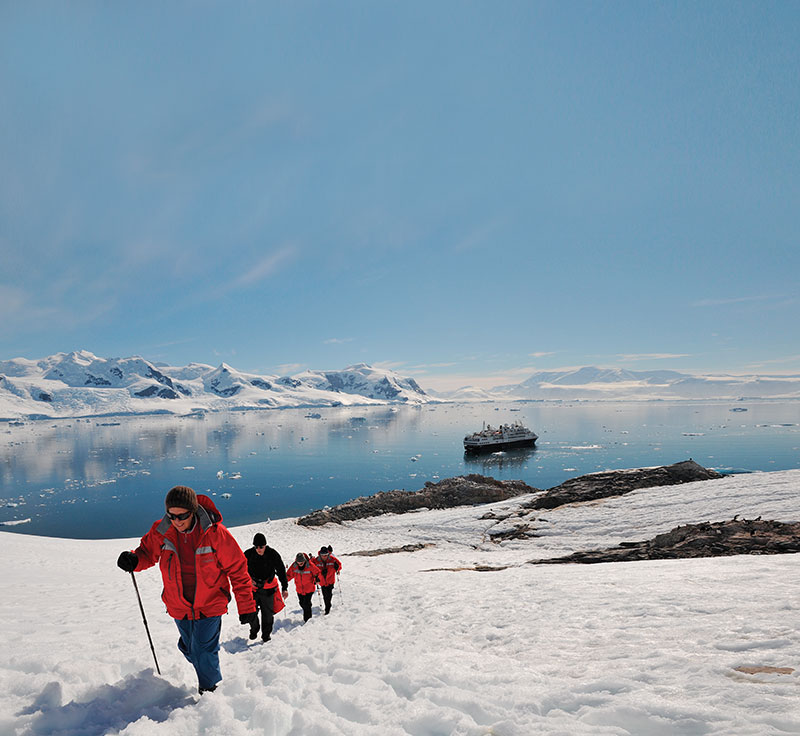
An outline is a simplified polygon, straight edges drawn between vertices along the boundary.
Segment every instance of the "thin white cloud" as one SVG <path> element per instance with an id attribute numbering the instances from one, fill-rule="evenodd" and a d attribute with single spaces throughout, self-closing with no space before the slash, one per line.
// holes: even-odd
<path id="1" fill-rule="evenodd" d="M 455 362 L 439 362 L 441 363 L 423 364 L 419 364 L 407 367 L 406 371 L 416 374 L 427 374 L 429 371 L 438 369 L 451 367 L 459 364 Z"/>
<path id="2" fill-rule="evenodd" d="M 485 373 L 462 373 L 458 372 L 435 374 L 424 371 L 419 372 L 423 387 L 439 391 L 450 391 L 469 386 L 485 389 L 490 389 L 497 386 L 518 384 L 528 378 L 538 370 L 530 365 L 509 370 Z"/>
<path id="3" fill-rule="evenodd" d="M 405 362 L 393 361 L 383 361 L 379 362 L 371 363 L 374 368 L 378 368 L 388 370 L 398 371 L 406 366 Z"/>
<path id="4" fill-rule="evenodd" d="M 495 240 L 495 234 L 506 222 L 504 218 L 496 218 L 475 228 L 454 245 L 453 250 L 454 253 L 460 253 L 488 246 L 492 240 Z"/>
<path id="5" fill-rule="evenodd" d="M 240 276 L 231 283 L 232 287 L 244 287 L 251 286 L 264 280 L 275 274 L 281 267 L 295 255 L 297 250 L 294 245 L 287 245 L 265 257 L 255 264 L 251 266 Z"/>
<path id="6" fill-rule="evenodd" d="M 51 330 L 67 330 L 91 324 L 99 320 L 112 311 L 116 305 L 116 300 L 113 295 L 99 293 L 91 304 L 91 308 L 87 308 L 85 299 L 81 299 L 68 289 L 67 279 L 60 279 L 35 290 L 0 284 L 0 314 L 4 315 L 0 322 L 0 335 L 22 334 L 26 331 Z"/>
<path id="7" fill-rule="evenodd" d="M 551 356 L 557 354 L 554 352 L 533 352 L 528 354 L 529 357 L 538 358 L 546 357 Z"/>
<path id="8" fill-rule="evenodd" d="M 630 361 L 662 360 L 667 359 L 673 359 L 691 357 L 690 354 L 660 353 L 645 353 L 643 354 L 618 354 L 617 357 L 623 360 Z"/>
<path id="9" fill-rule="evenodd" d="M 800 370 L 800 354 L 771 359 L 767 359 L 752 363 L 746 367 L 748 371 L 755 371 L 767 367 L 774 371 L 773 366 L 785 366 L 781 372 L 790 372 L 793 374 Z"/>
<path id="10" fill-rule="evenodd" d="M 355 338 L 349 337 L 347 338 L 332 338 L 324 340 L 322 344 L 343 344 L 353 342 Z"/>
<path id="11" fill-rule="evenodd" d="M 696 307 L 711 307 L 767 301 L 777 299 L 782 299 L 783 297 L 776 295 L 762 295 L 760 296 L 740 297 L 713 299 L 703 299 L 692 303 L 691 306 Z"/>
<path id="12" fill-rule="evenodd" d="M 199 337 L 192 337 L 186 338 L 150 345 L 150 349 L 158 349 L 191 343 L 197 341 Z"/>
<path id="13" fill-rule="evenodd" d="M 281 375 L 290 375 L 306 370 L 307 365 L 299 363 L 288 363 L 275 366 L 277 372 Z"/>

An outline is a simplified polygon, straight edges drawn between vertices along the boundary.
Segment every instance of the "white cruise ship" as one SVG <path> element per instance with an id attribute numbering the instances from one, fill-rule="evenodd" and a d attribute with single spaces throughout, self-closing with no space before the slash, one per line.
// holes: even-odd
<path id="1" fill-rule="evenodd" d="M 510 424 L 503 424 L 498 427 L 487 425 L 480 431 L 464 437 L 464 447 L 467 452 L 494 451 L 506 448 L 515 447 L 533 446 L 538 437 L 535 433 L 518 422 Z"/>

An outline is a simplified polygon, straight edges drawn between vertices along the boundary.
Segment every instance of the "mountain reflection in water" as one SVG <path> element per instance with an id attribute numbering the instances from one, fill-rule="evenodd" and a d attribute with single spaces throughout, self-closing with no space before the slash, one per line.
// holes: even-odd
<path id="1" fill-rule="evenodd" d="M 549 488 L 578 475 L 605 470 L 671 464 L 690 457 L 705 466 L 723 471 L 781 470 L 800 466 L 799 402 L 747 401 L 747 413 L 732 413 L 730 402 L 545 403 L 530 402 L 315 408 L 311 419 L 308 409 L 210 413 L 188 417 L 152 416 L 0 422 L 0 529 L 22 533 L 82 538 L 139 537 L 161 513 L 166 490 L 175 485 L 187 485 L 214 498 L 229 527 L 298 515 L 360 496 L 393 489 L 416 490 L 446 477 L 477 473 L 502 480 L 519 479 L 539 489 Z M 540 435 L 535 448 L 519 448 L 486 455 L 465 456 L 462 438 L 491 420 L 493 424 L 518 420 Z"/>

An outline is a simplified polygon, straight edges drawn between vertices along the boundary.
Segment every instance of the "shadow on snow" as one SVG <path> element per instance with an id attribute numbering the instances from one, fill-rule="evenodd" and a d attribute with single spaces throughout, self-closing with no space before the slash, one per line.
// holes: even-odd
<path id="1" fill-rule="evenodd" d="M 111 730 L 118 731 L 145 716 L 156 722 L 164 722 L 173 710 L 187 706 L 195 702 L 185 689 L 178 688 L 154 674 L 152 668 L 131 676 L 114 685 L 103 685 L 88 693 L 81 702 L 72 701 L 61 705 L 62 696 L 61 685 L 57 682 L 49 682 L 31 705 L 19 712 L 18 716 L 32 716 L 25 733 L 34 736 L 90 736 L 103 734 Z"/>
<path id="2" fill-rule="evenodd" d="M 303 625 L 302 614 L 302 610 L 298 608 L 291 610 L 287 607 L 283 613 L 276 615 L 273 626 L 273 635 L 279 631 L 291 631 Z M 227 652 L 231 654 L 236 654 L 247 650 L 255 645 L 261 645 L 261 639 L 252 640 L 248 641 L 246 637 L 239 636 L 221 643 L 221 647 Z M 312 606 L 312 611 L 315 617 L 322 614 L 322 610 L 316 606 Z M 287 617 L 287 614 L 291 614 L 292 618 Z"/>

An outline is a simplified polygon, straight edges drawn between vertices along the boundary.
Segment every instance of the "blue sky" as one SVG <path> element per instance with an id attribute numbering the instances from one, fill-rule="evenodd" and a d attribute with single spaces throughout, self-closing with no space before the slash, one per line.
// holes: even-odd
<path id="1" fill-rule="evenodd" d="M 800 43 L 800 4 L 787 2 L 325 2 L 59 3 L 0 3 L 0 358 L 35 357 L 84 348 L 104 357 L 135 355 L 177 365 L 198 361 L 262 373 L 341 368 L 358 361 L 391 367 L 430 388 L 502 384 L 539 370 L 586 364 L 709 372 L 800 373 Z"/>

